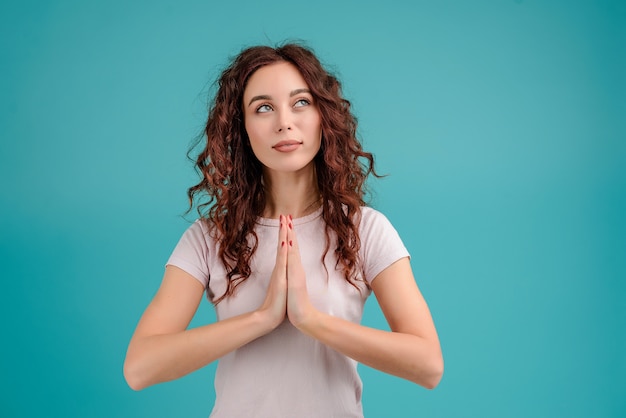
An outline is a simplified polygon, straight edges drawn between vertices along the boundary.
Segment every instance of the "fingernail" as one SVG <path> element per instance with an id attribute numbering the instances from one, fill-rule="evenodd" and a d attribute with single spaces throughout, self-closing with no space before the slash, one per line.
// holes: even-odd
<path id="1" fill-rule="evenodd" d="M 292 229 L 292 223 L 289 223 L 289 229 Z"/>
<path id="2" fill-rule="evenodd" d="M 281 243 L 281 247 L 284 247 L 285 243 L 283 240 Z"/>
<path id="3" fill-rule="evenodd" d="M 291 239 L 289 242 L 290 247 L 291 246 L 293 246 L 293 243 Z"/>
<path id="4" fill-rule="evenodd" d="M 290 222 L 292 219 L 292 215 L 288 215 Z"/>

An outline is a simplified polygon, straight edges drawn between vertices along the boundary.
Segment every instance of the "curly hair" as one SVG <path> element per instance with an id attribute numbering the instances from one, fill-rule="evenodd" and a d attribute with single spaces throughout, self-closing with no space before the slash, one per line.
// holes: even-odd
<path id="1" fill-rule="evenodd" d="M 369 174 L 378 175 L 374 169 L 374 156 L 364 151 L 356 137 L 357 121 L 351 110 L 350 102 L 342 97 L 341 86 L 337 78 L 325 70 L 313 52 L 304 46 L 290 43 L 274 48 L 267 46 L 257 46 L 244 49 L 222 73 L 218 81 L 218 90 L 210 107 L 208 118 L 201 141 L 206 140 L 206 144 L 195 160 L 196 167 L 203 179 L 187 191 L 191 208 L 198 197 L 205 197 L 197 208 L 199 214 L 207 223 L 219 243 L 219 256 L 227 270 L 228 284 L 226 292 L 214 301 L 215 305 L 234 292 L 236 287 L 251 275 L 250 261 L 258 245 L 258 238 L 254 230 L 255 220 L 262 215 L 265 205 L 265 192 L 262 182 L 262 165 L 252 151 L 244 124 L 243 95 L 249 78 L 259 68 L 277 62 L 289 62 L 299 70 L 307 84 L 321 115 L 322 133 L 321 147 L 314 159 L 319 191 L 322 199 L 322 216 L 326 226 L 326 246 L 322 263 L 331 246 L 330 231 L 336 234 L 335 255 L 347 281 L 356 286 L 360 242 L 358 227 L 365 194 L 365 180 Z"/>

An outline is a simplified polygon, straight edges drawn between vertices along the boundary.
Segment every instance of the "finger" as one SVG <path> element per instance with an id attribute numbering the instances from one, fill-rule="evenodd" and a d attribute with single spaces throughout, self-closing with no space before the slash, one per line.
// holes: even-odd
<path id="1" fill-rule="evenodd" d="M 304 273 L 301 261 L 301 258 L 295 228 L 293 224 L 293 220 L 291 216 L 287 216 L 287 240 L 289 246 L 287 266 L 288 287 L 292 289 L 299 289 L 307 287 L 304 280 Z"/>
<path id="2" fill-rule="evenodd" d="M 299 249 L 296 232 L 294 227 L 293 224 L 293 220 L 290 214 L 287 218 L 286 216 L 287 224 L 287 241 L 289 245 L 290 253 L 293 249 L 294 252 L 299 254 Z"/>
<path id="3" fill-rule="evenodd" d="M 280 221 L 278 237 L 277 262 L 283 261 L 281 262 L 286 265 L 286 261 L 288 249 L 288 227 L 287 223 L 288 221 L 286 216 L 280 215 L 279 221 Z"/>

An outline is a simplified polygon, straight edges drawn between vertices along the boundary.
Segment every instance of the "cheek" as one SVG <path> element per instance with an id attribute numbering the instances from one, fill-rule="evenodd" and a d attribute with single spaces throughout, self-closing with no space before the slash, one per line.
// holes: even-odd
<path id="1" fill-rule="evenodd" d="M 263 127 L 261 123 L 255 122 L 246 122 L 245 125 L 246 132 L 251 143 L 252 144 L 260 142 L 264 138 Z"/>
<path id="2" fill-rule="evenodd" d="M 316 137 L 320 135 L 321 131 L 321 119 L 318 115 L 318 117 L 311 118 L 307 120 L 306 127 L 307 131 L 316 136 Z"/>

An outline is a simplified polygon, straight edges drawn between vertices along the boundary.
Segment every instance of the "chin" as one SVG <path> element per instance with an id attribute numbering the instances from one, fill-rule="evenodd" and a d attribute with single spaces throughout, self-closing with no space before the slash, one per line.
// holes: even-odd
<path id="1" fill-rule="evenodd" d="M 312 160 L 308 160 L 306 161 L 294 161 L 284 162 L 277 164 L 264 165 L 267 171 L 277 173 L 293 173 L 300 172 L 304 170 L 313 169 L 314 165 Z"/>

